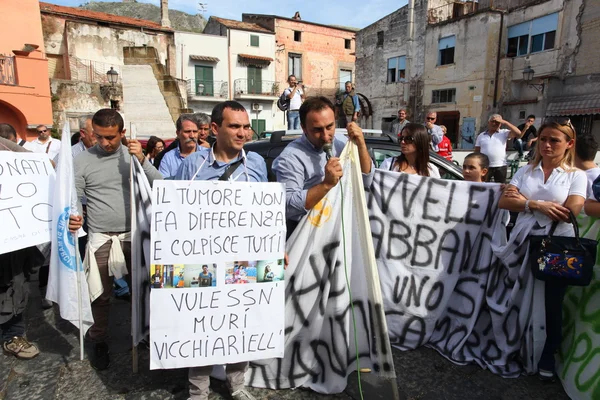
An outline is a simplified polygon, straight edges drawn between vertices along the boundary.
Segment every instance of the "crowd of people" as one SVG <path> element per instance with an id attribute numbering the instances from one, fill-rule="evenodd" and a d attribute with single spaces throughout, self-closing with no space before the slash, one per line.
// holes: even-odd
<path id="1" fill-rule="evenodd" d="M 75 187 L 83 208 L 83 215 L 71 215 L 68 228 L 74 233 L 84 226 L 88 234 L 83 263 L 94 278 L 89 282 L 94 321 L 85 338 L 90 364 L 99 371 L 110 366 L 108 323 L 115 276 L 130 276 L 131 268 L 129 171 L 133 156 L 137 159 L 150 183 L 158 179 L 267 182 L 267 166 L 260 154 L 244 151 L 244 145 L 253 136 L 248 113 L 239 102 L 225 101 L 215 106 L 210 116 L 201 113 L 181 115 L 176 123 L 176 140 L 166 147 L 163 140 L 152 136 L 148 142 L 145 155 L 140 141 L 126 139 L 123 118 L 116 110 L 105 109 L 81 118 L 78 142 L 73 145 Z M 499 207 L 519 213 L 517 224 L 532 223 L 531 215 L 537 216 L 533 229 L 546 232 L 553 221 L 560 221 L 560 232 L 572 236 L 569 213 L 576 215 L 585 207 L 587 215 L 600 216 L 600 205 L 592 190 L 592 183 L 600 173 L 593 160 L 599 147 L 591 137 L 576 138 L 576 131 L 567 119 L 545 122 L 537 132 L 529 120 L 521 127 L 516 127 L 495 114 L 489 118 L 488 129 L 478 136 L 474 152 L 465 158 L 463 169 L 465 180 L 484 183 L 490 178 L 504 186 Z M 290 91 L 286 90 L 291 106 L 287 121 L 295 128 L 297 119 L 304 134 L 289 144 L 272 164 L 277 181 L 285 184 L 287 231 L 290 236 L 301 219 L 335 187 L 344 173 L 339 156 L 348 140 L 356 143 L 365 190 L 370 187 L 375 169 L 361 129 L 356 122 L 356 109 L 351 84 L 342 102 L 347 124 L 347 136 L 336 135 L 336 106 L 326 97 L 306 97 L 293 76 L 289 76 Z M 44 265 L 43 256 L 35 247 L 0 255 L 2 265 L 11 265 L 10 271 L 0 270 L 0 322 L 4 350 L 21 358 L 31 358 L 39 353 L 37 347 L 26 339 L 23 311 L 27 300 L 27 281 L 35 266 Z M 400 110 L 391 131 L 399 138 L 400 156 L 385 159 L 379 169 L 440 179 L 439 171 L 429 161 L 430 150 L 444 152 L 451 157 L 451 149 L 444 144 L 444 129 L 436 124 L 436 112 L 429 112 L 423 124 L 406 121 L 406 110 Z M 540 378 L 554 378 L 554 354 L 560 342 L 561 307 L 565 286 L 546 285 L 547 340 L 539 365 Z M 46 127 L 38 127 L 39 136 L 33 145 L 18 146 L 16 132 L 7 124 L 0 124 L 0 150 L 45 152 L 58 164 L 54 151 L 60 148 L 60 141 L 51 139 Z M 506 144 L 509 139 L 523 139 L 531 146 L 535 143 L 534 158 L 506 184 Z M 208 399 L 211 366 L 189 368 L 190 399 Z M 248 362 L 227 365 L 227 381 L 234 399 L 253 399 L 244 388 L 244 376 Z M 157 271 L 154 282 L 160 285 L 160 275 Z M 273 279 L 265 268 L 265 280 Z"/>

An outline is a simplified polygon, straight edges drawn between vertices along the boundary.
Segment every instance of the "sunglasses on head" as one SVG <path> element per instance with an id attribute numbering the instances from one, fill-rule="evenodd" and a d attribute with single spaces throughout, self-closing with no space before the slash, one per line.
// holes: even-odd
<path id="1" fill-rule="evenodd" d="M 411 144 L 414 143 L 414 137 L 412 136 L 399 136 L 399 142 L 403 142 L 407 144 Z"/>
<path id="2" fill-rule="evenodd" d="M 574 127 L 571 122 L 569 117 L 551 117 L 546 119 L 545 119 L 544 123 L 554 123 L 563 126 L 568 126 L 572 131 L 575 136 L 575 131 Z"/>

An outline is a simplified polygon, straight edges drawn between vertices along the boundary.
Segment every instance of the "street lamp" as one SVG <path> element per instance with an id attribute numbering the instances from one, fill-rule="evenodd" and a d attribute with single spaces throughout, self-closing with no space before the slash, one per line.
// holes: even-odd
<path id="1" fill-rule="evenodd" d="M 533 78 L 535 71 L 530 67 L 532 66 L 527 66 L 523 71 L 523 80 L 526 82 L 528 86 L 534 88 L 538 91 L 543 93 L 544 89 L 544 83 L 538 84 L 532 84 L 531 82 Z"/>
<path id="2" fill-rule="evenodd" d="M 111 66 L 109 72 L 108 70 L 106 74 L 108 80 L 111 85 L 112 86 L 113 86 L 117 83 L 119 74 L 118 74 L 117 70 L 116 72 L 112 66 Z"/>

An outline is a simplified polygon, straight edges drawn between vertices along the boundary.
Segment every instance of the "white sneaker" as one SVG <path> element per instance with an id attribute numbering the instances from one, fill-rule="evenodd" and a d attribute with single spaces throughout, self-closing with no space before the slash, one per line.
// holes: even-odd
<path id="1" fill-rule="evenodd" d="M 240 389 L 232 393 L 232 398 L 235 400 L 257 400 L 257 399 L 244 389 Z"/>

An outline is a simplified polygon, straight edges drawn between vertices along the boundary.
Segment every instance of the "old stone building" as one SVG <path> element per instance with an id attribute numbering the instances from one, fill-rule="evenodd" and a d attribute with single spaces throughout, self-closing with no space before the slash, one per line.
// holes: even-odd
<path id="1" fill-rule="evenodd" d="M 410 35 L 410 10 L 413 2 L 359 32 L 357 36 L 357 82 L 374 106 L 374 125 L 386 129 L 400 107 L 408 108 L 410 120 L 421 122 L 425 111 L 438 111 L 438 123 L 448 126 L 448 135 L 459 148 L 472 149 L 477 133 L 484 129 L 489 115 L 498 111 L 515 124 L 522 123 L 529 113 L 538 116 L 537 126 L 546 116 L 557 115 L 570 116 L 580 134 L 598 131 L 599 88 L 600 57 L 592 38 L 600 34 L 597 5 L 593 0 L 577 0 L 566 2 L 559 0 L 483 0 L 477 3 L 436 0 L 425 1 L 414 0 L 414 36 Z M 411 63 L 410 50 L 414 52 L 416 60 Z"/>
<path id="2" fill-rule="evenodd" d="M 48 70 L 53 98 L 54 123 L 59 125 L 64 111 L 74 122 L 78 116 L 92 112 L 104 107 L 118 108 L 124 115 L 127 126 L 131 123 L 135 124 L 139 135 L 145 137 L 152 135 L 171 138 L 175 133 L 174 121 L 186 107 L 182 94 L 185 90 L 185 84 L 176 80 L 171 76 L 175 70 L 175 57 L 174 34 L 172 30 L 155 22 L 40 2 L 43 35 L 49 64 Z M 116 78 L 116 82 L 110 82 L 110 75 Z"/>

